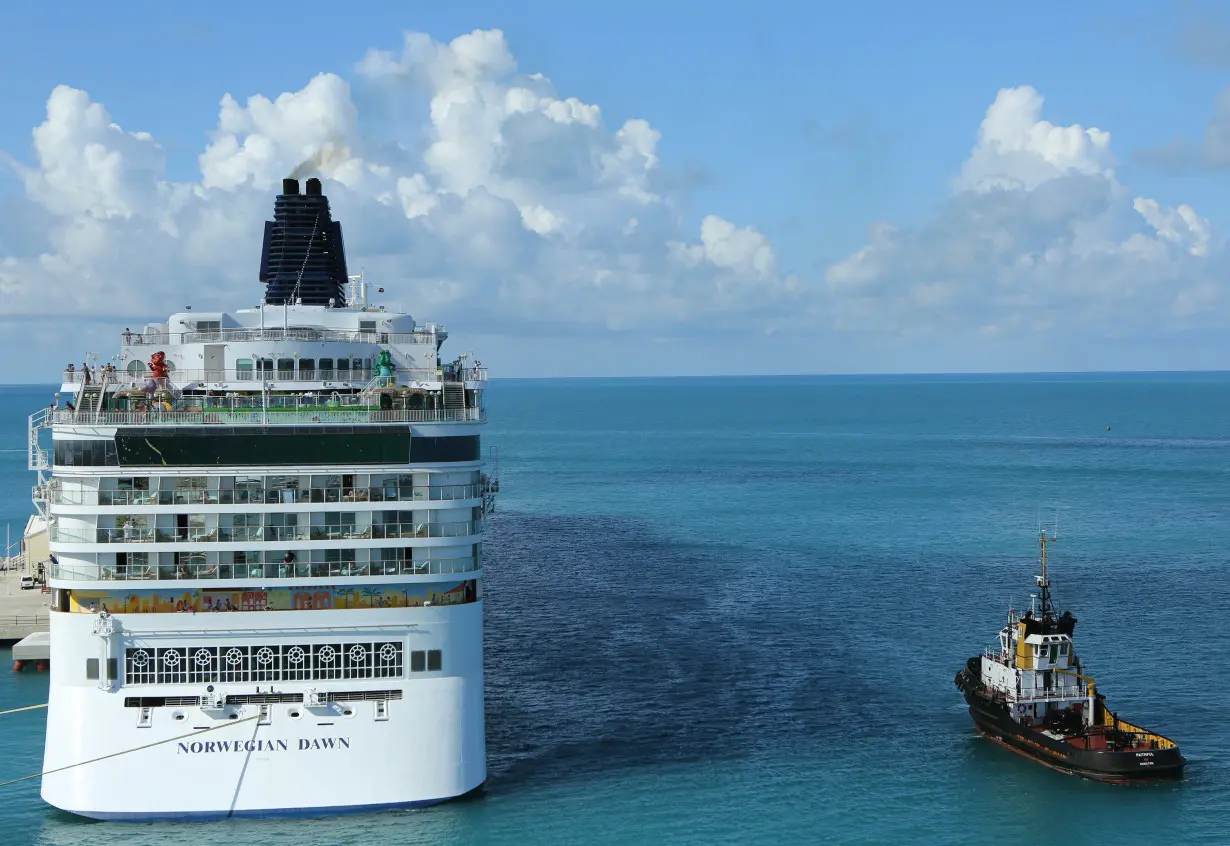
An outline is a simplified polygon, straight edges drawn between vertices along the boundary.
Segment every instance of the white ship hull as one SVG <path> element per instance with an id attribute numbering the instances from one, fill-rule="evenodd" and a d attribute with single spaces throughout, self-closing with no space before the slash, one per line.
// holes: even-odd
<path id="1" fill-rule="evenodd" d="M 272 691 L 277 693 L 400 692 L 401 698 L 387 701 L 380 715 L 375 701 L 270 704 L 267 720 L 259 716 L 260 705 L 154 707 L 143 725 L 143 708 L 124 705 L 134 697 L 206 696 L 205 685 L 113 685 L 110 691 L 84 679 L 78 669 L 100 653 L 101 638 L 92 631 L 95 615 L 53 613 L 51 679 L 42 797 L 55 808 L 102 820 L 201 820 L 234 817 L 311 816 L 421 807 L 458 797 L 480 786 L 486 777 L 482 669 L 482 601 L 456 607 L 273 612 L 259 614 L 117 615 L 114 642 L 149 642 L 251 644 L 305 644 L 354 640 L 401 641 L 407 653 L 427 641 L 448 656 L 445 672 L 424 677 L 275 684 L 216 684 L 214 694 L 237 696 Z M 231 628 L 233 617 L 252 617 L 241 631 Z M 304 615 L 311 616 L 312 628 L 304 628 Z"/>

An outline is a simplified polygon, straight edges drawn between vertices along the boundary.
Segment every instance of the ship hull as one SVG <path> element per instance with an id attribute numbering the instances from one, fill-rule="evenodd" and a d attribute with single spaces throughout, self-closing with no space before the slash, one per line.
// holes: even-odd
<path id="1" fill-rule="evenodd" d="M 1119 783 L 1167 780 L 1181 777 L 1186 762 L 1177 747 L 1166 749 L 1137 749 L 1111 752 L 1082 749 L 1064 740 L 1058 740 L 1033 727 L 1021 725 L 1014 720 L 1003 703 L 990 698 L 983 693 L 979 682 L 965 669 L 957 674 L 955 682 L 963 694 L 976 727 L 984 737 L 1053 769 L 1069 774 L 1110 783 Z"/>
<path id="2" fill-rule="evenodd" d="M 205 685 L 88 684 L 79 670 L 99 651 L 99 638 L 89 633 L 93 615 L 52 613 L 52 670 L 42 796 L 51 805 L 79 816 L 108 821 L 200 821 L 230 818 L 317 817 L 419 808 L 455 799 L 477 790 L 486 779 L 483 701 L 481 601 L 452 607 L 190 615 L 196 640 L 267 644 L 362 637 L 377 629 L 381 640 L 411 644 L 428 638 L 445 652 L 446 671 L 434 674 L 409 672 L 401 678 L 270 684 L 214 684 L 215 692 L 231 697 L 260 694 L 350 691 L 352 699 L 338 702 L 276 702 L 270 705 L 244 704 L 219 708 L 166 702 L 151 708 L 134 707 L 133 699 L 205 695 Z M 151 642 L 156 634 L 179 638 L 185 615 L 116 615 L 117 638 L 138 638 Z M 303 627 L 304 615 L 311 615 L 312 628 Z"/>

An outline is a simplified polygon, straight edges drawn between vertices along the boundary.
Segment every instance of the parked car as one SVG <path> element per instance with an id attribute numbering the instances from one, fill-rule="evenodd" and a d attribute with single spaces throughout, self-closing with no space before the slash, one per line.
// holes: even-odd
<path id="1" fill-rule="evenodd" d="M 35 586 L 34 578 L 29 575 L 20 576 L 20 588 L 24 590 L 27 589 L 33 589 Z"/>

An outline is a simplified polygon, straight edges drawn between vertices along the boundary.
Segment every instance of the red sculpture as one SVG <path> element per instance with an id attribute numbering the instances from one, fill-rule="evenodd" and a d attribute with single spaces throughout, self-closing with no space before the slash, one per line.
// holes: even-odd
<path id="1" fill-rule="evenodd" d="M 162 379 L 168 377 L 169 369 L 165 360 L 165 354 L 162 350 L 152 354 L 149 366 L 152 374 L 155 379 Z"/>

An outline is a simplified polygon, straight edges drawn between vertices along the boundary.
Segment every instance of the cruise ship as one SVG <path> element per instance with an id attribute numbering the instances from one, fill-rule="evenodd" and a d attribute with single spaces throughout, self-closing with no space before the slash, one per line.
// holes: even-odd
<path id="1" fill-rule="evenodd" d="M 482 533 L 498 487 L 498 463 L 484 463 L 480 443 L 487 372 L 469 353 L 442 360 L 445 328 L 369 301 L 367 281 L 348 274 L 340 222 L 334 221 L 319 179 L 285 180 L 264 231 L 258 304 L 228 312 L 185 310 L 122 335 L 121 353 L 109 361 L 69 365 L 55 403 L 30 417 L 30 468 L 38 472 L 34 504 L 50 521 L 51 663 L 42 798 L 59 809 L 100 820 L 136 820 L 323 815 L 421 807 L 466 794 L 485 782 Z"/>

